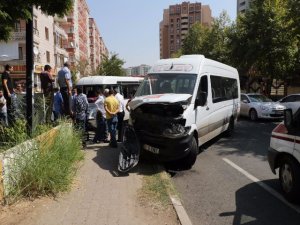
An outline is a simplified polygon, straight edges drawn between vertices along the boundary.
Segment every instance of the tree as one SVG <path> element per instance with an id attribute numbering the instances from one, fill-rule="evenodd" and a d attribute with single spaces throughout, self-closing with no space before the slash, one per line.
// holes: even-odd
<path id="1" fill-rule="evenodd" d="M 114 53 L 110 57 L 106 55 L 103 55 L 102 63 L 100 65 L 98 69 L 98 73 L 101 75 L 112 76 L 122 76 L 126 75 L 126 74 L 122 68 L 122 67 L 124 64 L 126 62 L 118 58 L 118 54 Z"/>
<path id="2" fill-rule="evenodd" d="M 61 16 L 65 15 L 73 6 L 73 0 L 50 0 L 46 1 L 42 0 L 0 0 L 0 40 L 9 41 L 10 35 L 13 30 L 15 26 L 15 22 L 20 19 L 27 20 L 31 18 L 31 7 L 34 6 L 40 9 L 44 12 L 52 16 L 56 15 Z"/>
<path id="3" fill-rule="evenodd" d="M 220 16 L 214 19 L 213 23 L 211 28 L 205 27 L 198 23 L 194 24 L 188 33 L 184 40 L 182 50 L 183 54 L 202 54 L 209 58 L 225 63 L 229 63 L 228 52 L 229 51 L 228 46 L 228 41 L 227 34 L 230 27 L 231 22 L 227 13 L 225 11 L 220 14 Z"/>
<path id="4" fill-rule="evenodd" d="M 296 59 L 298 50 L 296 36 L 290 31 L 293 21 L 293 20 L 289 18 L 289 12 L 287 2 L 286 0 L 263 0 L 259 1 L 252 1 L 250 8 L 246 13 L 239 16 L 237 20 L 237 24 L 232 27 L 230 37 L 229 43 L 232 49 L 231 53 L 231 57 L 238 68 L 244 69 L 247 74 L 253 74 L 274 79 L 284 79 L 286 75 L 290 74 L 295 68 Z"/>

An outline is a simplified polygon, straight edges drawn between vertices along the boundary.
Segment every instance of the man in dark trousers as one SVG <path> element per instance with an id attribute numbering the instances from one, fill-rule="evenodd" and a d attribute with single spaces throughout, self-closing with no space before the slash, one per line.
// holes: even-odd
<path id="1" fill-rule="evenodd" d="M 71 104 L 72 94 L 72 82 L 70 69 L 70 65 L 67 61 L 64 65 L 64 66 L 58 73 L 58 83 L 60 87 L 60 91 L 62 95 L 64 104 L 64 115 L 68 116 L 72 116 Z"/>
<path id="2" fill-rule="evenodd" d="M 82 87 L 78 87 L 77 90 L 77 94 L 73 99 L 73 105 L 72 103 L 73 108 L 75 124 L 75 126 L 82 134 L 82 143 L 85 148 L 86 145 L 86 135 L 87 137 L 86 128 L 86 122 L 87 117 L 88 103 L 87 97 L 84 93 L 83 95 L 83 89 Z"/>
<path id="3" fill-rule="evenodd" d="M 2 74 L 2 83 L 3 87 L 4 97 L 6 100 L 7 112 L 8 124 L 9 126 L 13 126 L 15 122 L 16 118 L 15 117 L 15 113 L 16 109 L 15 108 L 15 104 L 16 96 L 14 92 L 13 85 L 10 75 L 11 72 L 13 68 L 9 65 L 6 65 L 5 68 L 4 72 Z"/>
<path id="4" fill-rule="evenodd" d="M 51 74 L 51 71 L 52 69 L 50 65 L 45 65 L 44 67 L 44 71 L 40 74 L 41 86 L 43 93 L 44 94 L 46 110 L 45 115 L 46 122 L 50 122 L 51 121 L 51 117 L 53 105 L 53 82 L 55 81 Z"/>

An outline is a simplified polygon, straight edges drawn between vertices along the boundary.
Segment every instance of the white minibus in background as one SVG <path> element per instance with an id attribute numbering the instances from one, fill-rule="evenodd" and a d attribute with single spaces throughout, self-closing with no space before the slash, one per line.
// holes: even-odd
<path id="1" fill-rule="evenodd" d="M 225 131 L 229 136 L 234 129 L 240 109 L 240 84 L 238 71 L 232 67 L 206 58 L 202 55 L 185 55 L 178 58 L 166 59 L 160 60 L 153 66 L 135 94 L 135 98 L 129 103 L 131 109 L 129 123 L 136 136 L 141 150 L 138 154 L 154 157 L 162 161 L 175 161 L 177 165 L 181 165 L 190 169 L 195 162 L 199 151 L 198 147 Z M 130 163 L 120 160 L 119 170 L 126 171 L 138 163 L 136 162 Z M 127 155 L 124 159 L 132 160 Z M 137 154 L 136 149 L 133 154 Z"/>
<path id="2" fill-rule="evenodd" d="M 97 99 L 97 91 L 99 90 L 110 89 L 118 87 L 125 100 L 125 105 L 130 97 L 130 96 L 134 95 L 138 87 L 143 79 L 143 77 L 137 77 L 115 76 L 87 76 L 89 77 L 84 77 L 78 80 L 75 86 L 82 86 L 84 92 L 87 96 L 89 103 L 89 113 L 88 120 L 94 120 L 96 113 L 96 107 L 94 103 Z M 125 108 L 125 115 L 124 120 L 128 120 L 129 114 Z"/>

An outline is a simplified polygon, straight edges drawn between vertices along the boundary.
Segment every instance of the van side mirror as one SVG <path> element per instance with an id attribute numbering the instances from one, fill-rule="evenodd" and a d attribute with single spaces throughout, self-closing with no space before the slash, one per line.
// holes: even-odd
<path id="1" fill-rule="evenodd" d="M 248 104 L 248 101 L 244 99 L 245 100 L 242 100 L 243 103 Z"/>
<path id="2" fill-rule="evenodd" d="M 285 126 L 289 132 L 293 132 L 295 128 L 294 123 L 293 117 L 293 113 L 291 109 L 287 109 L 285 110 L 284 111 L 284 124 Z"/>
<path id="3" fill-rule="evenodd" d="M 205 105 L 207 101 L 207 92 L 200 92 L 195 102 L 195 107 L 200 106 L 205 106 Z"/>

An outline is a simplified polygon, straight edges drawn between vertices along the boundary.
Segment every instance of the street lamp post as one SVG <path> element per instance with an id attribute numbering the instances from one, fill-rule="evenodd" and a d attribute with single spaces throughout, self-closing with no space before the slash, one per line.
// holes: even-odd
<path id="1" fill-rule="evenodd" d="M 31 137 L 32 134 L 33 124 L 33 113 L 34 95 L 32 86 L 33 82 L 33 7 L 31 7 L 31 18 L 27 20 L 26 27 L 26 109 L 27 129 L 28 133 Z"/>

